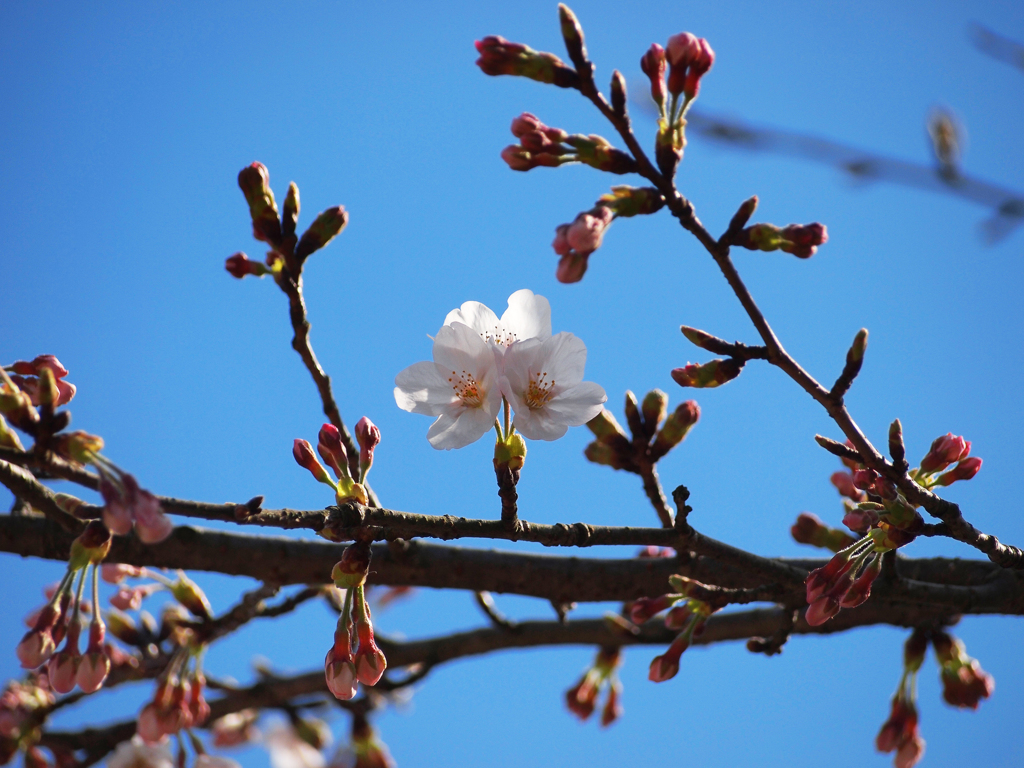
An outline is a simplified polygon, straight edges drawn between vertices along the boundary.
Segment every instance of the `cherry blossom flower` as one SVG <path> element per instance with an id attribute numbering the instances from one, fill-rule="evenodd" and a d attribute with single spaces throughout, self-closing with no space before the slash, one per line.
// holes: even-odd
<path id="1" fill-rule="evenodd" d="M 505 352 L 501 382 L 501 391 L 511 404 L 515 412 L 514 426 L 525 438 L 541 440 L 554 440 L 564 435 L 568 427 L 582 425 L 597 415 L 607 398 L 603 388 L 592 382 L 582 382 L 586 357 L 586 346 L 579 338 L 568 332 L 562 332 L 543 340 L 529 339 L 512 344 Z"/>
<path id="2" fill-rule="evenodd" d="M 398 374 L 394 393 L 397 405 L 404 410 L 438 417 L 427 432 L 428 441 L 436 449 L 461 448 L 477 440 L 490 430 L 501 407 L 501 392 L 498 385 L 498 372 L 494 351 L 475 329 L 462 322 L 456 321 L 440 329 L 433 343 L 433 360 L 413 364 Z"/>
<path id="3" fill-rule="evenodd" d="M 522 289 L 513 293 L 508 300 L 508 307 L 500 319 L 493 311 L 480 302 L 470 301 L 463 303 L 460 308 L 448 313 L 444 325 L 449 326 L 456 322 L 463 323 L 479 333 L 484 341 L 494 344 L 501 352 L 514 342 L 534 338 L 545 339 L 551 336 L 551 316 L 550 305 L 546 297 L 535 295 L 530 289 Z"/>
<path id="4" fill-rule="evenodd" d="M 264 743 L 270 754 L 270 761 L 272 768 L 325 768 L 326 760 L 321 752 L 299 737 L 294 728 L 282 722 L 271 727 L 265 735 Z"/>

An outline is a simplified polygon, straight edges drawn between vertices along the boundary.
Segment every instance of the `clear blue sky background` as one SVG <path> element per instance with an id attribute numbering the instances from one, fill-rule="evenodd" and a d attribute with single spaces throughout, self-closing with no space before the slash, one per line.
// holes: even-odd
<path id="1" fill-rule="evenodd" d="M 617 413 L 625 390 L 664 388 L 676 403 L 691 396 L 670 380 L 670 368 L 707 357 L 680 337 L 680 322 L 753 343 L 754 332 L 709 258 L 667 215 L 615 223 L 583 283 L 565 287 L 554 280 L 553 230 L 621 180 L 579 167 L 514 174 L 498 159 L 512 118 L 525 110 L 572 132 L 612 134 L 578 94 L 511 78 L 487 79 L 474 65 L 473 40 L 493 33 L 562 55 L 553 1 L 510 6 L 230 3 L 3 4 L 0 8 L 0 209 L 5 211 L 3 361 L 54 352 L 72 372 L 74 426 L 103 435 L 109 455 L 157 493 L 217 502 L 265 494 L 267 507 L 317 508 L 332 501 L 289 457 L 293 437 L 313 439 L 322 420 L 315 391 L 290 346 L 285 299 L 270 281 L 235 281 L 222 270 L 225 257 L 241 249 L 260 259 L 235 177 L 253 159 L 267 163 L 279 201 L 293 179 L 303 194 L 300 230 L 328 205 L 344 204 L 352 216 L 347 232 L 308 263 L 306 288 L 315 345 L 349 424 L 368 414 L 385 435 L 371 479 L 387 507 L 435 514 L 498 515 L 488 439 L 457 452 L 435 452 L 424 438 L 430 420 L 398 411 L 391 396 L 395 373 L 430 354 L 429 339 L 450 309 L 471 298 L 502 311 L 508 294 L 524 286 L 550 298 L 555 330 L 571 330 L 589 345 L 587 378 L 603 384 Z M 866 366 L 847 402 L 876 445 L 899 416 L 914 459 L 947 430 L 968 437 L 986 462 L 980 476 L 947 492 L 977 526 L 1011 543 L 1024 544 L 1016 487 L 1024 413 L 1020 407 L 1022 231 L 986 248 L 976 231 L 987 211 L 959 199 L 891 186 L 854 186 L 833 169 L 781 158 L 740 154 L 691 137 L 679 182 L 712 232 L 720 231 L 743 198 L 760 194 L 759 221 L 827 223 L 831 241 L 807 263 L 781 254 L 737 253 L 738 266 L 787 348 L 821 381 L 831 382 L 857 329 L 871 331 Z M 593 657 L 589 648 L 510 652 L 440 667 L 405 709 L 378 718 L 382 733 L 402 768 L 451 764 L 617 766 L 642 761 L 727 766 L 887 765 L 872 747 L 899 675 L 903 630 L 876 627 L 826 639 L 794 638 L 780 658 L 753 656 L 738 643 L 687 652 L 678 678 L 660 686 L 645 681 L 652 649 L 630 650 L 623 670 L 626 716 L 608 731 L 577 723 L 563 708 L 561 695 Z M 971 3 L 576 3 L 601 84 L 619 67 L 642 96 L 638 60 L 649 44 L 686 29 L 708 39 L 718 55 L 698 103 L 709 111 L 835 139 L 906 160 L 929 162 L 923 120 L 935 104 L 953 108 L 970 132 L 966 171 L 1023 190 L 1024 74 L 977 52 L 968 39 L 971 21 L 1024 41 L 1024 10 L 1018 2 Z M 812 442 L 816 432 L 839 436 L 822 410 L 777 371 L 754 363 L 728 387 L 696 394 L 704 417 L 687 442 L 662 463 L 664 483 L 689 485 L 699 530 L 766 555 L 811 555 L 789 539 L 788 527 L 802 509 L 839 523 L 841 505 L 827 478 L 839 465 Z M 942 704 L 932 660 L 921 675 L 921 716 L 929 766 L 1013 765 L 1022 751 L 1022 624 L 1018 618 L 967 618 L 957 631 L 998 684 L 976 714 Z M 533 443 L 520 486 L 522 515 L 529 520 L 644 525 L 656 522 L 635 478 L 584 462 L 588 432 L 578 428 L 556 443 Z M 255 625 L 210 652 L 211 672 L 248 680 L 252 655 L 268 657 L 281 671 L 317 668 L 330 644 L 332 619 L 321 606 L 309 606 L 285 621 Z M 1 556 L 0 677 L 18 674 L 14 650 L 22 620 L 63 566 Z M 483 624 L 470 594 L 424 592 L 378 616 L 382 632 L 415 638 Z M 131 716 L 152 690 L 141 686 L 61 714 L 67 726 Z M 218 610 L 253 582 L 198 573 Z M 498 596 L 499 607 L 516 617 L 551 617 L 544 602 Z M 908 556 L 977 554 L 951 542 L 922 541 L 907 548 Z M 650 146 L 654 125 L 634 106 L 638 131 Z M 266 765 L 264 752 L 242 752 L 246 766 Z M 612 606 L 582 606 L 577 615 L 595 615 Z"/>

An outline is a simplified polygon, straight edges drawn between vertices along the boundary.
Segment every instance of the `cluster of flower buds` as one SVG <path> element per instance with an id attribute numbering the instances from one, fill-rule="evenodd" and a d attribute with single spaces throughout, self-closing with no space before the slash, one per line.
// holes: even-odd
<path id="1" fill-rule="evenodd" d="M 595 135 L 569 134 L 564 130 L 545 126 L 535 115 L 524 113 L 512 121 L 511 131 L 521 144 L 507 146 L 502 152 L 502 157 L 512 170 L 527 171 L 537 167 L 557 167 L 568 163 L 579 162 L 606 172 L 621 174 L 636 172 L 637 164 L 631 155 L 615 148 L 603 137 Z"/>
<path id="2" fill-rule="evenodd" d="M 782 228 L 769 224 L 757 224 L 743 229 L 735 234 L 730 244 L 752 250 L 768 252 L 778 250 L 806 259 L 814 255 L 818 247 L 828 241 L 827 228 L 818 222 L 806 225 L 792 225 Z"/>
<path id="3" fill-rule="evenodd" d="M 367 418 L 363 417 L 357 425 L 356 434 L 360 446 L 358 480 L 353 477 L 348 455 L 339 430 L 334 425 L 325 423 L 320 429 L 317 450 L 320 456 L 334 471 L 337 481 L 333 479 L 316 457 L 310 444 L 303 439 L 295 439 L 293 446 L 293 456 L 297 464 L 311 472 L 316 480 L 329 486 L 335 491 L 336 503 L 340 505 L 352 502 L 367 505 L 368 497 L 363 482 L 373 462 L 374 451 L 381 438 L 379 429 Z"/>
<path id="4" fill-rule="evenodd" d="M 579 213 L 573 222 L 559 225 L 552 246 L 555 252 L 560 258 L 555 277 L 562 283 L 574 283 L 580 281 L 586 272 L 590 255 L 601 246 L 605 232 L 615 216 L 613 209 L 603 205 L 597 205 L 593 209 Z"/>
<path id="5" fill-rule="evenodd" d="M 137 536 L 144 543 L 149 544 L 161 542 L 170 535 L 174 525 L 164 513 L 157 498 L 147 490 L 140 488 L 134 476 L 124 471 L 100 453 L 104 444 L 102 438 L 80 431 L 75 431 L 55 436 L 52 445 L 54 452 L 62 457 L 77 463 L 94 465 L 100 476 L 100 492 L 104 500 L 102 516 L 103 522 L 114 534 L 127 535 L 134 528 Z M 72 515 L 78 503 L 77 499 L 65 496 L 58 500 Z"/>
<path id="6" fill-rule="evenodd" d="M 98 611 L 98 566 L 108 552 L 111 544 L 110 532 L 100 521 L 92 521 L 73 543 L 67 571 L 45 606 L 33 615 L 30 629 L 17 646 L 17 654 L 23 668 L 34 669 L 46 664 L 49 685 L 56 693 L 68 693 L 77 686 L 84 692 L 91 693 L 99 689 L 109 673 L 111 664 L 104 641 L 106 629 Z M 88 626 L 88 643 L 85 655 L 80 652 L 80 639 L 87 613 L 93 613 Z M 92 567 L 92 604 L 82 600 L 89 567 Z M 64 647 L 56 650 L 63 639 Z"/>
<path id="7" fill-rule="evenodd" d="M 926 488 L 950 485 L 960 480 L 969 480 L 977 474 L 982 464 L 982 458 L 970 456 L 971 443 L 962 437 L 948 433 L 933 442 L 928 452 L 921 462 L 919 467 L 911 471 L 911 477 L 919 484 Z M 955 464 L 949 471 L 942 471 Z"/>
<path id="8" fill-rule="evenodd" d="M 17 361 L 4 369 L 11 374 L 10 378 L 20 391 L 27 395 L 34 406 L 60 407 L 72 400 L 76 392 L 76 386 L 64 380 L 69 372 L 54 355 L 38 355 L 31 361 Z"/>
<path id="9" fill-rule="evenodd" d="M 700 409 L 696 401 L 687 400 L 668 413 L 668 395 L 657 388 L 648 393 L 640 404 L 632 392 L 627 391 L 625 398 L 625 412 L 632 439 L 627 436 L 610 411 L 604 409 L 586 425 L 597 438 L 585 448 L 585 456 L 592 462 L 639 474 L 648 466 L 658 461 L 683 440 L 700 418 Z"/>
<path id="10" fill-rule="evenodd" d="M 685 32 L 670 37 L 666 48 L 654 43 L 640 60 L 641 68 L 650 81 L 650 94 L 659 111 L 659 130 L 656 141 L 656 160 L 661 171 L 669 177 L 673 176 L 685 148 L 685 115 L 699 92 L 701 78 L 713 67 L 714 53 L 706 40 Z M 669 94 L 672 102 L 667 103 Z"/>
<path id="11" fill-rule="evenodd" d="M 806 580 L 806 598 L 809 606 L 805 616 L 806 621 L 813 626 L 821 625 L 837 614 L 841 608 L 851 608 L 861 605 L 868 599 L 873 584 L 881 570 L 883 554 L 910 540 L 899 538 L 900 531 L 882 523 L 867 536 L 838 551 L 826 565 L 810 572 Z"/>
<path id="12" fill-rule="evenodd" d="M 23 682 L 10 680 L 0 695 L 0 765 L 7 764 L 22 744 L 28 744 L 36 740 L 33 732 L 38 725 L 34 724 L 32 716 L 37 710 L 51 706 L 56 701 L 45 673 L 30 673 Z"/>
<path id="13" fill-rule="evenodd" d="M 379 738 L 376 732 L 364 716 L 357 714 L 353 716 L 350 743 L 340 750 L 328 768 L 387 768 L 395 768 L 395 763 L 387 747 Z"/>
<path id="14" fill-rule="evenodd" d="M 580 83 L 579 75 L 553 54 L 545 52 L 538 52 L 523 44 L 508 41 L 499 36 L 488 36 L 475 42 L 475 46 L 480 55 L 476 62 L 477 66 L 486 74 L 491 76 L 506 75 L 520 76 L 565 88 L 578 88 Z"/>
<path id="15" fill-rule="evenodd" d="M 386 658 L 376 644 L 365 594 L 365 584 L 370 562 L 370 548 L 367 542 L 355 542 L 347 548 L 332 571 L 332 578 L 337 588 L 345 591 L 343 607 L 334 635 L 334 643 L 325 658 L 325 672 L 328 688 L 337 699 L 347 700 L 355 696 L 359 682 L 372 687 L 379 681 L 387 666 Z"/>
<path id="16" fill-rule="evenodd" d="M 977 660 L 967 655 L 963 642 L 943 631 L 937 631 L 932 634 L 932 642 L 940 668 L 944 700 L 951 705 L 962 708 L 977 709 L 981 700 L 991 695 L 995 685 L 993 677 L 983 670 Z"/>
<path id="17" fill-rule="evenodd" d="M 662 682 L 671 679 L 678 673 L 681 655 L 691 644 L 694 636 L 702 632 L 708 617 L 718 608 L 695 596 L 708 590 L 707 586 L 683 576 L 675 575 L 669 577 L 669 582 L 675 593 L 667 594 L 654 598 L 644 598 L 633 603 L 630 616 L 634 624 L 640 625 L 667 608 L 664 620 L 666 627 L 679 632 L 664 654 L 655 657 L 650 664 L 648 678 L 654 682 Z"/>
<path id="18" fill-rule="evenodd" d="M 202 726 L 210 714 L 210 708 L 204 696 L 206 682 L 198 661 L 201 648 L 179 649 L 172 658 L 165 671 L 158 679 L 156 691 L 153 700 L 145 705 L 139 714 L 137 722 L 137 734 L 146 744 L 159 744 L 167 736 L 176 734 L 185 729 Z"/>
<path id="19" fill-rule="evenodd" d="M 876 747 L 881 753 L 895 752 L 894 765 L 898 768 L 911 768 L 920 760 L 924 753 L 925 743 L 918 730 L 918 715 L 916 705 L 916 677 L 923 661 L 927 646 L 926 634 L 920 630 L 915 630 L 908 639 L 904 648 L 904 660 L 903 671 L 897 691 L 893 699 L 890 717 L 883 725 L 876 738 Z"/>
<path id="20" fill-rule="evenodd" d="M 791 529 L 791 535 L 797 543 L 807 544 L 837 552 L 848 547 L 854 543 L 855 539 L 843 531 L 829 527 L 815 515 L 804 511 L 798 517 Z"/>
<path id="21" fill-rule="evenodd" d="M 621 653 L 619 647 L 607 647 L 599 650 L 593 663 L 584 673 L 579 682 L 566 692 L 566 702 L 570 711 L 583 721 L 587 720 L 595 710 L 601 689 L 608 688 L 608 693 L 601 713 L 601 725 L 606 728 L 622 715 L 621 697 L 622 685 L 616 670 L 621 664 Z"/>
<path id="22" fill-rule="evenodd" d="M 348 218 L 347 213 L 341 205 L 322 211 L 299 239 L 295 234 L 300 207 L 298 186 L 293 181 L 289 186 L 283 209 L 280 213 L 269 183 L 269 172 L 263 164 L 254 162 L 239 173 L 238 182 L 249 207 L 255 239 L 269 244 L 273 249 L 268 253 L 265 264 L 251 261 L 242 251 L 226 259 L 225 269 L 235 277 L 240 279 L 248 275 L 278 274 L 286 264 L 294 273 L 300 271 L 302 262 L 310 255 L 325 246 L 345 228 Z"/>

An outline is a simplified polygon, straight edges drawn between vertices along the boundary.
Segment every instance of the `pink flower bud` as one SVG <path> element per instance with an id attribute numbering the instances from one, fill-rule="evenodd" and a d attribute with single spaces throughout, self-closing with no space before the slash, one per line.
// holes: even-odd
<path id="1" fill-rule="evenodd" d="M 46 663 L 51 657 L 56 649 L 56 645 L 50 631 L 31 630 L 27 633 L 19 643 L 16 649 L 16 653 L 23 669 L 34 669 Z"/>
<path id="2" fill-rule="evenodd" d="M 873 490 L 875 481 L 880 476 L 874 470 L 866 469 L 857 469 L 852 474 L 852 482 L 855 487 L 862 490 Z"/>
<path id="3" fill-rule="evenodd" d="M 817 222 L 807 225 L 790 225 L 781 230 L 781 239 L 780 250 L 802 258 L 808 258 L 816 253 L 817 247 L 828 241 L 827 228 L 823 225 Z"/>
<path id="4" fill-rule="evenodd" d="M 587 720 L 594 712 L 599 691 L 599 681 L 597 672 L 592 667 L 583 676 L 578 683 L 566 692 L 566 703 L 569 710 L 581 720 Z"/>
<path id="5" fill-rule="evenodd" d="M 342 656 L 336 653 L 336 647 L 332 647 L 328 652 L 325 659 L 325 674 L 328 688 L 335 697 L 341 700 L 350 700 L 357 694 L 358 682 L 355 668 L 350 655 Z"/>
<path id="6" fill-rule="evenodd" d="M 863 570 L 840 600 L 840 607 L 845 608 L 854 608 L 864 603 L 870 596 L 872 584 L 879 574 L 881 569 L 881 556 L 875 556 Z"/>
<path id="7" fill-rule="evenodd" d="M 102 649 L 97 651 L 91 651 L 83 656 L 77 671 L 76 681 L 79 688 L 86 693 L 93 693 L 101 688 L 110 671 L 111 661 Z"/>
<path id="8" fill-rule="evenodd" d="M 213 723 L 211 727 L 214 747 L 222 748 L 242 745 L 255 740 L 258 736 L 258 732 L 254 727 L 258 714 L 254 709 L 246 709 L 238 712 L 231 713 L 220 718 Z"/>
<path id="9" fill-rule="evenodd" d="M 137 733 L 142 740 L 147 744 L 156 744 L 162 741 L 165 735 L 160 722 L 157 709 L 156 704 L 151 702 L 142 709 L 137 719 Z"/>
<path id="10" fill-rule="evenodd" d="M 601 246 L 604 233 L 614 216 L 610 208 L 599 206 L 591 211 L 579 214 L 566 232 L 566 239 L 570 247 L 579 254 L 590 254 Z"/>
<path id="11" fill-rule="evenodd" d="M 105 583 L 116 584 L 120 584 L 127 577 L 136 578 L 142 575 L 142 569 L 138 567 L 130 565 L 115 563 L 105 563 L 101 566 L 100 573 L 101 578 Z"/>
<path id="12" fill-rule="evenodd" d="M 836 599 L 828 594 L 824 594 L 810 604 L 805 615 L 805 619 L 810 626 L 817 626 L 823 624 L 836 615 L 840 609 L 840 604 Z"/>
<path id="13" fill-rule="evenodd" d="M 878 512 L 872 509 L 858 508 L 851 509 L 844 515 L 843 524 L 852 531 L 863 534 L 879 522 L 879 517 Z"/>
<path id="14" fill-rule="evenodd" d="M 99 490 L 105 501 L 102 514 L 103 522 L 112 533 L 120 535 L 125 535 L 131 531 L 133 524 L 132 512 L 120 490 L 105 478 L 101 478 Z"/>
<path id="15" fill-rule="evenodd" d="M 852 473 L 848 472 L 836 472 L 831 475 L 830 482 L 836 487 L 840 494 L 856 502 L 864 501 L 867 496 L 854 485 Z"/>
<path id="16" fill-rule="evenodd" d="M 513 120 L 511 126 L 511 132 L 515 137 L 520 138 L 529 133 L 539 131 L 546 126 L 535 116 L 530 113 L 524 112 Z"/>
<path id="17" fill-rule="evenodd" d="M 679 597 L 666 594 L 654 598 L 644 597 L 633 602 L 630 611 L 630 618 L 633 623 L 639 625 L 644 623 L 652 617 L 671 606 Z"/>
<path id="18" fill-rule="evenodd" d="M 971 444 L 961 436 L 955 436 L 948 432 L 946 435 L 938 438 L 933 442 L 928 452 L 921 462 L 920 469 L 921 473 L 932 474 L 941 471 L 952 464 L 968 456 Z"/>
<path id="19" fill-rule="evenodd" d="M 982 464 L 982 459 L 977 457 L 969 457 L 962 460 L 951 470 L 939 476 L 936 481 L 936 485 L 943 486 L 947 486 L 959 480 L 968 480 L 974 477 L 980 469 Z"/>
<path id="20" fill-rule="evenodd" d="M 47 668 L 48 677 L 51 688 L 57 693 L 66 694 L 73 690 L 76 684 L 77 674 L 82 657 L 78 650 L 76 641 L 75 646 L 67 646 L 50 658 Z"/>
<path id="21" fill-rule="evenodd" d="M 368 686 L 373 686 L 379 681 L 387 666 L 386 658 L 381 650 L 376 645 L 371 636 L 370 643 L 364 643 L 361 639 L 359 648 L 355 655 L 355 661 L 356 675 L 359 681 Z"/>
<path id="22" fill-rule="evenodd" d="M 589 254 L 579 254 L 571 253 L 562 256 L 556 269 L 556 278 L 560 283 L 568 284 L 579 282 L 583 277 L 587 269 L 588 265 Z"/>
<path id="23" fill-rule="evenodd" d="M 331 574 L 336 586 L 341 589 L 353 588 L 364 583 L 369 567 L 371 551 L 368 545 L 360 542 L 356 542 L 347 547 L 339 562 L 335 564 Z"/>
<path id="24" fill-rule="evenodd" d="M 693 614 L 688 603 L 684 603 L 672 607 L 665 616 L 665 627 L 672 630 L 683 630 L 692 619 Z"/>
<path id="25" fill-rule="evenodd" d="M 649 679 L 653 682 L 662 682 L 672 678 L 678 673 L 681 654 L 689 647 L 690 637 L 685 632 L 676 637 L 665 653 L 653 659 L 649 668 Z"/>
<path id="26" fill-rule="evenodd" d="M 623 708 L 620 702 L 620 693 L 618 684 L 613 683 L 609 688 L 608 696 L 602 711 L 601 722 L 601 727 L 608 727 L 623 715 Z"/>
<path id="27" fill-rule="evenodd" d="M 54 355 L 44 354 L 36 357 L 31 362 L 21 361 L 17 361 L 9 367 L 12 372 L 21 375 L 38 376 L 41 370 L 45 369 L 49 369 L 53 374 L 56 379 L 61 379 L 67 376 L 69 372 L 59 361 Z"/>
<path id="28" fill-rule="evenodd" d="M 379 428 L 364 415 L 357 423 L 355 429 L 357 440 L 360 446 L 360 467 L 361 475 L 365 476 L 373 463 L 374 450 L 381 441 L 381 434 Z"/>
<path id="29" fill-rule="evenodd" d="M 578 87 L 579 77 L 575 70 L 568 67 L 556 56 L 550 53 L 538 52 L 522 44 L 510 42 L 499 36 L 489 36 L 474 43 L 481 57 L 475 62 L 484 73 L 491 76 L 510 75 L 520 76 L 565 88 Z"/>
<path id="30" fill-rule="evenodd" d="M 136 503 L 134 508 L 135 526 L 136 535 L 145 544 L 154 544 L 162 541 L 169 537 L 173 529 L 173 523 L 163 512 L 158 499 L 146 490 L 140 489 L 136 496 Z"/>
<path id="31" fill-rule="evenodd" d="M 705 39 L 696 37 L 689 33 L 684 32 L 670 37 L 666 47 L 666 57 L 670 66 L 668 81 L 668 91 L 676 96 L 684 94 L 689 101 L 698 95 L 701 77 L 712 67 L 714 60 L 714 53 Z"/>
<path id="32" fill-rule="evenodd" d="M 334 483 L 330 478 L 327 472 L 314 455 L 312 447 L 308 441 L 301 439 L 295 439 L 293 445 L 293 457 L 298 465 L 308 470 L 317 480 L 333 487 Z"/>
<path id="33" fill-rule="evenodd" d="M 251 261 L 244 252 L 238 252 L 226 259 L 225 268 L 230 274 L 236 278 L 241 279 L 248 275 L 252 275 L 261 277 L 269 272 L 268 268 L 262 263 Z"/>
<path id="34" fill-rule="evenodd" d="M 347 452 L 339 431 L 333 424 L 325 423 L 321 428 L 318 435 L 318 452 L 323 460 L 332 468 L 339 479 L 350 477 Z"/>
<path id="35" fill-rule="evenodd" d="M 655 42 L 641 59 L 640 66 L 645 75 L 649 78 L 651 97 L 658 106 L 663 108 L 666 98 L 665 81 L 666 63 L 665 50 Z"/>

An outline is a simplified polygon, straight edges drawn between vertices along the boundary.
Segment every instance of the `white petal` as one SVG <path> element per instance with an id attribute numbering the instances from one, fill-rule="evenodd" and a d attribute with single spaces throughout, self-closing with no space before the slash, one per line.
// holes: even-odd
<path id="1" fill-rule="evenodd" d="M 489 345 L 481 339 L 478 333 L 470 327 L 460 322 L 440 328 L 434 342 L 433 349 L 434 361 L 447 372 L 454 371 L 460 374 L 464 371 L 480 381 L 489 373 L 493 376 L 495 365 L 495 357 Z"/>
<path id="2" fill-rule="evenodd" d="M 448 414 L 442 414 L 431 426 L 427 434 L 428 441 L 435 449 L 444 450 L 460 448 L 475 442 L 492 428 L 494 423 L 494 414 L 488 414 L 484 408 L 464 408 L 455 416 Z"/>
<path id="3" fill-rule="evenodd" d="M 571 426 L 581 426 L 599 414 L 603 405 L 607 400 L 606 394 L 602 387 L 593 382 L 584 382 L 563 392 L 547 403 L 544 409 L 549 412 L 553 421 Z"/>
<path id="4" fill-rule="evenodd" d="M 512 294 L 508 300 L 508 309 L 504 312 L 501 321 L 505 331 L 517 340 L 524 340 L 534 338 L 546 339 L 551 336 L 551 316 L 550 304 L 545 297 L 536 295 L 528 289 L 522 289 Z"/>
<path id="5" fill-rule="evenodd" d="M 497 315 L 491 309 L 479 302 L 473 301 L 467 301 L 461 305 L 460 309 L 452 310 L 445 318 L 444 325 L 451 325 L 455 322 L 463 323 L 479 334 L 494 336 L 499 329 L 499 321 Z"/>
<path id="6" fill-rule="evenodd" d="M 563 391 L 582 382 L 584 373 L 587 352 L 584 342 L 573 334 L 566 332 L 561 332 L 544 341 L 534 365 L 535 372 L 547 373 L 548 381 L 555 381 L 556 391 Z"/>
<path id="7" fill-rule="evenodd" d="M 435 363 L 424 361 L 409 366 L 396 376 L 394 394 L 397 405 L 402 409 L 410 412 L 436 416 L 443 412 L 447 406 L 458 399 L 451 385 Z"/>
<path id="8" fill-rule="evenodd" d="M 534 368 L 535 361 L 542 350 L 543 342 L 535 338 L 514 343 L 506 349 L 502 363 L 502 373 L 507 381 L 508 392 L 503 390 L 507 398 L 511 391 L 520 395 L 526 392 L 530 379 L 530 373 Z"/>
<path id="9" fill-rule="evenodd" d="M 567 425 L 551 418 L 551 413 L 548 408 L 533 410 L 528 409 L 522 410 L 517 410 L 514 422 L 516 429 L 525 437 L 530 439 L 551 441 L 562 437 L 567 431 Z"/>

